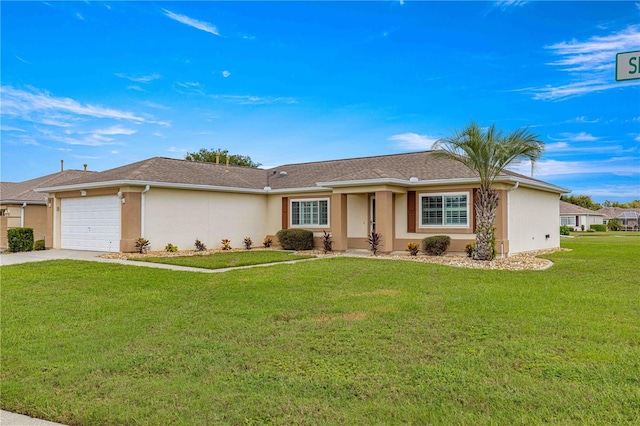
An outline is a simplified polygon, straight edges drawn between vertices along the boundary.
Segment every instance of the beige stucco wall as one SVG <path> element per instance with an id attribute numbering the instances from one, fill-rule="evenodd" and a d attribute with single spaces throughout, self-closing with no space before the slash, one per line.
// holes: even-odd
<path id="1" fill-rule="evenodd" d="M 510 254 L 528 251 L 559 247 L 560 240 L 559 233 L 559 194 L 521 187 L 508 193 L 507 205 L 509 221 L 508 226 L 508 235 Z M 548 234 L 549 238 L 544 237 Z"/>
<path id="2" fill-rule="evenodd" d="M 260 246 L 266 234 L 267 224 L 267 203 L 266 196 L 262 195 L 164 189 L 153 188 L 145 194 L 145 223 L 144 236 L 150 241 L 150 250 L 163 250 L 167 243 L 172 243 L 182 249 L 193 249 L 195 240 L 199 239 L 209 248 L 219 248 L 223 238 L 231 239 L 231 247 L 242 248 L 243 239 L 248 236 L 252 239 L 254 246 Z"/>
<path id="3" fill-rule="evenodd" d="M 34 241 L 44 239 L 47 231 L 47 206 L 43 205 L 28 205 L 23 209 L 21 204 L 10 205 L 1 205 L 0 209 L 8 209 L 9 215 L 0 217 L 0 248 L 5 249 L 8 247 L 7 234 L 8 229 L 17 228 L 21 226 L 21 214 L 24 214 L 24 228 L 33 228 Z"/>

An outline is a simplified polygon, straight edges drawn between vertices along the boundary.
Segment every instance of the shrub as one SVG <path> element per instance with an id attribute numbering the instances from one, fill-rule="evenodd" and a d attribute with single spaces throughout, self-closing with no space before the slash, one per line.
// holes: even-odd
<path id="1" fill-rule="evenodd" d="M 475 248 L 475 243 L 470 243 L 465 246 L 465 251 L 468 257 L 470 258 L 473 256 L 473 252 Z"/>
<path id="2" fill-rule="evenodd" d="M 141 237 L 136 239 L 135 244 L 136 250 L 137 252 L 142 254 L 147 252 L 150 244 L 149 240 L 146 239 Z"/>
<path id="3" fill-rule="evenodd" d="M 607 225 L 601 224 L 591 224 L 590 227 L 589 231 L 593 231 L 593 232 L 597 231 L 602 232 L 606 232 L 607 228 Z"/>
<path id="4" fill-rule="evenodd" d="M 423 240 L 423 251 L 428 255 L 435 256 L 439 256 L 445 253 L 449 246 L 451 240 L 449 236 L 441 236 L 436 236 L 428 237 Z"/>
<path id="5" fill-rule="evenodd" d="M 165 247 L 165 251 L 168 252 L 172 252 L 170 253 L 176 252 L 178 251 L 178 247 L 172 244 L 173 243 L 168 243 Z"/>
<path id="6" fill-rule="evenodd" d="M 417 255 L 419 251 L 419 244 L 414 242 L 409 242 L 407 246 L 408 248 L 408 250 L 412 256 L 417 256 Z"/>
<path id="7" fill-rule="evenodd" d="M 43 239 L 39 240 L 36 240 L 34 244 L 34 250 L 45 250 L 45 240 Z"/>
<path id="8" fill-rule="evenodd" d="M 566 236 L 570 235 L 571 229 L 572 229 L 570 226 L 566 225 L 561 225 L 560 228 L 560 235 L 564 235 Z"/>
<path id="9" fill-rule="evenodd" d="M 313 232 L 301 229 L 283 229 L 278 231 L 276 235 L 283 249 L 290 250 L 309 250 L 313 248 Z"/>
<path id="10" fill-rule="evenodd" d="M 197 251 L 204 251 L 207 249 L 204 243 L 203 243 L 198 239 L 196 239 L 194 243 L 195 249 Z"/>
<path id="11" fill-rule="evenodd" d="M 222 250 L 231 250 L 232 248 L 230 244 L 230 240 L 228 239 L 224 239 L 221 241 L 222 245 Z"/>
<path id="12" fill-rule="evenodd" d="M 33 230 L 32 228 L 12 228 L 7 231 L 8 245 L 8 251 L 13 252 L 22 252 L 29 251 L 33 250 L 34 243 Z"/>
<path id="13" fill-rule="evenodd" d="M 326 254 L 328 252 L 332 251 L 332 244 L 331 235 L 325 231 L 323 230 L 324 235 L 323 235 L 322 239 L 323 245 L 323 252 Z"/>
<path id="14" fill-rule="evenodd" d="M 369 236 L 369 246 L 374 256 L 376 255 L 382 240 L 382 238 L 381 234 L 374 232 L 372 232 Z"/>
<path id="15" fill-rule="evenodd" d="M 267 237 L 265 237 L 263 241 L 263 246 L 266 248 L 270 248 L 272 246 L 273 240 L 271 238 Z"/>
<path id="16" fill-rule="evenodd" d="M 618 231 L 622 230 L 622 223 L 620 219 L 618 218 L 614 218 L 609 220 L 607 224 L 607 228 L 612 231 Z"/>
<path id="17" fill-rule="evenodd" d="M 243 241 L 244 248 L 248 250 L 251 249 L 252 245 L 252 241 L 250 237 L 245 237 Z"/>

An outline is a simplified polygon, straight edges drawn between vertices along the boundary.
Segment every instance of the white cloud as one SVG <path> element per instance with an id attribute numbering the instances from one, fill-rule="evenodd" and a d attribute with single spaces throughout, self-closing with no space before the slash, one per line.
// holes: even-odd
<path id="1" fill-rule="evenodd" d="M 287 97 L 265 97 L 246 95 L 211 95 L 212 98 L 216 99 L 220 99 L 232 101 L 236 102 L 241 105 L 262 105 L 278 103 L 293 104 L 297 104 L 298 102 L 295 98 Z"/>
<path id="2" fill-rule="evenodd" d="M 222 74 L 224 78 L 226 78 L 230 76 L 231 74 L 228 70 L 224 70 L 223 72 L 222 70 Z"/>
<path id="3" fill-rule="evenodd" d="M 579 116 L 572 120 L 567 121 L 569 122 L 580 123 L 587 123 L 591 124 L 593 123 L 597 123 L 601 121 L 600 118 L 594 119 L 589 119 L 585 116 Z"/>
<path id="4" fill-rule="evenodd" d="M 637 142 L 640 142 L 640 134 L 636 134 L 633 140 Z"/>
<path id="5" fill-rule="evenodd" d="M 27 64 L 31 65 L 31 63 L 29 62 L 17 55 L 14 55 L 15 58 L 24 63 Z"/>
<path id="6" fill-rule="evenodd" d="M 391 141 L 397 142 L 397 146 L 402 149 L 413 150 L 430 150 L 438 139 L 428 135 L 422 135 L 415 133 L 405 133 L 401 134 L 393 135 L 387 139 Z"/>
<path id="7" fill-rule="evenodd" d="M 20 128 L 9 126 L 1 125 L 0 127 L 0 131 L 11 131 L 26 132 L 26 130 Z"/>
<path id="8" fill-rule="evenodd" d="M 538 178 L 542 177 L 546 178 L 554 176 L 581 175 L 610 174 L 625 176 L 635 176 L 640 175 L 640 165 L 637 157 L 617 157 L 608 159 L 589 161 L 570 161 L 546 160 L 537 162 L 534 167 L 534 177 Z M 529 161 L 523 161 L 508 168 L 511 170 L 518 173 L 529 176 L 531 172 L 531 165 Z"/>
<path id="9" fill-rule="evenodd" d="M 83 134 L 109 135 L 131 135 L 137 133 L 137 130 L 129 129 L 124 127 L 120 125 L 115 125 L 108 128 L 94 130 L 92 131 L 80 131 L 76 133 Z"/>
<path id="10" fill-rule="evenodd" d="M 607 197 L 614 198 L 614 197 L 621 198 L 630 198 L 637 199 L 640 194 L 640 185 L 609 185 L 603 184 L 605 185 L 578 187 L 580 188 L 572 188 L 572 194 L 579 195 L 589 195 L 593 197 L 602 197 L 607 199 Z"/>
<path id="11" fill-rule="evenodd" d="M 184 24 L 192 27 L 215 35 L 220 36 L 217 28 L 211 24 L 206 22 L 197 20 L 184 15 L 177 14 L 166 9 L 162 9 L 165 15 L 171 19 Z"/>
<path id="12" fill-rule="evenodd" d="M 126 87 L 128 88 L 126 89 L 133 90 L 142 92 L 146 91 L 139 86 L 135 85 L 131 85 Z"/>
<path id="13" fill-rule="evenodd" d="M 75 114 L 97 118 L 105 118 L 129 120 L 144 123 L 145 119 L 131 112 L 80 103 L 70 98 L 59 98 L 51 96 L 48 92 L 44 92 L 33 89 L 30 91 L 16 89 L 11 86 L 2 86 L 0 89 L 0 95 L 2 99 L 2 114 L 25 117 L 30 113 L 38 111 L 55 111 Z"/>
<path id="14" fill-rule="evenodd" d="M 181 148 L 177 148 L 173 146 L 172 146 L 168 148 L 167 151 L 173 153 L 185 153 L 189 151 L 186 149 Z"/>
<path id="15" fill-rule="evenodd" d="M 539 100 L 564 100 L 576 96 L 628 86 L 640 85 L 640 81 L 612 82 L 615 65 L 615 59 L 616 53 L 635 50 L 640 43 L 640 25 L 631 25 L 622 30 L 605 36 L 594 36 L 584 41 L 573 40 L 556 43 L 545 47 L 557 59 L 547 63 L 547 65 L 558 67 L 568 74 L 570 81 L 566 83 L 535 88 L 523 89 L 533 93 L 533 98 Z"/>
<path id="16" fill-rule="evenodd" d="M 76 13 L 75 16 L 78 19 L 84 21 L 85 19 L 81 13 Z"/>
<path id="17" fill-rule="evenodd" d="M 564 132 L 559 134 L 561 136 L 561 140 L 565 140 L 571 142 L 591 142 L 599 140 L 598 138 L 592 135 L 585 132 L 573 133 L 568 132 Z"/>
<path id="18" fill-rule="evenodd" d="M 148 83 L 154 80 L 160 79 L 162 75 L 155 73 L 149 75 L 135 76 L 128 75 L 123 73 L 115 73 L 114 75 L 120 78 L 126 79 L 134 82 L 141 83 Z"/>
<path id="19" fill-rule="evenodd" d="M 201 86 L 200 83 L 196 82 L 176 82 L 176 84 L 182 87 L 187 88 L 196 88 Z"/>
<path id="20" fill-rule="evenodd" d="M 520 7 L 528 3 L 528 1 L 520 0 L 497 0 L 495 6 L 500 8 L 504 10 L 510 7 Z"/>

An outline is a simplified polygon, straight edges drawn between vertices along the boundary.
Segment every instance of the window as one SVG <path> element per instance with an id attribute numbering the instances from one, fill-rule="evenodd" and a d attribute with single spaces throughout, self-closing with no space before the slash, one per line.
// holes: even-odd
<path id="1" fill-rule="evenodd" d="M 445 226 L 468 227 L 468 213 L 469 209 L 468 204 L 468 194 L 463 194 L 421 195 L 421 199 L 420 222 L 422 227 L 437 226 Z"/>
<path id="2" fill-rule="evenodd" d="M 573 226 L 575 220 L 573 216 L 561 216 L 561 225 Z"/>
<path id="3" fill-rule="evenodd" d="M 314 200 L 291 200 L 291 226 L 328 226 L 329 222 L 328 205 L 328 199 L 318 199 Z"/>

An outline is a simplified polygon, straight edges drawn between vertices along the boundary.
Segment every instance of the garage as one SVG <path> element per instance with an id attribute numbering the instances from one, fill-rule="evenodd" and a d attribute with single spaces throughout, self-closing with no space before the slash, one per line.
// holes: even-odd
<path id="1" fill-rule="evenodd" d="M 118 252 L 120 248 L 120 201 L 117 196 L 98 196 L 82 198 L 67 198 L 61 200 L 61 248 L 66 249 L 113 252 Z"/>

